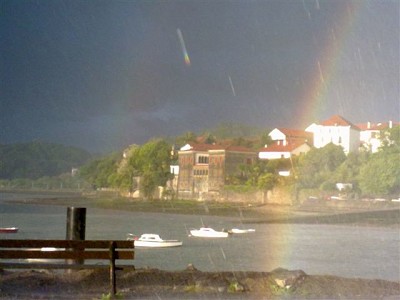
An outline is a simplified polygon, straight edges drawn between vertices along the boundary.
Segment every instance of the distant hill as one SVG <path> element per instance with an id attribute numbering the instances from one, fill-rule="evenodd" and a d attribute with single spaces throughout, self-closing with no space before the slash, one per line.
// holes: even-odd
<path id="1" fill-rule="evenodd" d="M 0 179 L 9 179 L 24 178 L 35 179 L 47 176 L 55 176 L 63 173 L 70 172 L 72 168 L 81 166 L 89 160 L 92 155 L 88 152 L 78 148 L 43 142 L 33 142 L 29 143 L 24 143 L 0 145 Z"/>

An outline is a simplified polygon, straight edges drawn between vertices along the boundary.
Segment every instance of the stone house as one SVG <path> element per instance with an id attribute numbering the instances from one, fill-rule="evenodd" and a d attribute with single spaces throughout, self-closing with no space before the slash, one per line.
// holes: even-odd
<path id="1" fill-rule="evenodd" d="M 178 197 L 182 198 L 213 199 L 217 197 L 225 184 L 226 176 L 240 174 L 240 166 L 253 163 L 257 158 L 257 152 L 247 148 L 238 146 L 233 146 L 202 144 L 187 144 L 178 151 L 179 173 L 177 187 Z"/>

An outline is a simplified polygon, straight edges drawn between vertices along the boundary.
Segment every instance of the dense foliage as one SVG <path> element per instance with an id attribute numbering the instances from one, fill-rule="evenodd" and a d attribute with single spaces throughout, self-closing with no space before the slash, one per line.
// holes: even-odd
<path id="1" fill-rule="evenodd" d="M 156 187 L 161 186 L 165 186 L 168 179 L 170 179 L 171 147 L 165 140 L 160 139 L 156 140 L 152 140 L 141 146 L 133 145 L 126 150 L 123 156 L 120 152 L 109 155 L 97 160 L 93 161 L 82 168 L 80 173 L 82 177 L 89 182 L 96 188 L 114 188 L 123 191 L 131 192 L 138 188 L 137 179 L 140 176 L 140 188 L 145 198 L 151 198 Z"/>
<path id="2" fill-rule="evenodd" d="M 326 185 L 333 176 L 332 176 L 337 168 L 346 160 L 346 156 L 344 153 L 342 148 L 331 143 L 322 148 L 317 149 L 315 148 L 311 149 L 307 154 L 302 157 L 299 162 L 298 176 L 298 180 L 300 187 L 307 188 L 318 188 L 322 187 L 322 183 Z"/>
<path id="3" fill-rule="evenodd" d="M 63 188 L 80 189 L 90 187 L 97 189 L 109 189 L 131 193 L 139 189 L 145 198 L 151 198 L 155 189 L 159 186 L 165 187 L 167 182 L 171 178 L 170 165 L 176 162 L 177 157 L 171 155 L 172 144 L 162 139 L 154 139 L 143 145 L 132 145 L 123 152 L 118 152 L 88 161 L 90 156 L 87 152 L 75 148 L 37 142 L 28 144 L 0 145 L 0 187 L 25 187 L 54 189 Z M 291 159 L 267 160 L 258 160 L 254 165 L 242 165 L 238 173 L 229 175 L 225 180 L 226 186 L 269 190 L 279 185 L 294 186 L 296 190 L 305 189 L 318 190 L 322 192 L 337 193 L 336 182 L 352 184 L 352 194 L 376 197 L 394 196 L 398 198 L 400 194 L 400 126 L 381 132 L 383 143 L 378 152 L 373 154 L 365 151 L 345 155 L 342 148 L 333 144 L 318 149 L 314 148 L 306 154 Z M 240 137 L 229 140 L 235 145 L 250 146 L 269 141 L 264 135 L 253 144 L 251 140 Z M 175 146 L 197 141 L 198 137 L 193 132 L 187 132 L 173 141 Z M 291 177 L 282 178 L 277 174 L 284 170 L 291 170 Z M 202 142 L 215 142 L 215 137 L 209 133 Z M 71 176 L 71 167 L 80 167 L 78 176 Z"/>
<path id="4" fill-rule="evenodd" d="M 37 179 L 46 176 L 55 176 L 66 172 L 70 173 L 72 168 L 76 168 L 87 162 L 91 156 L 87 151 L 73 147 L 69 147 L 56 144 L 40 142 L 34 142 L 30 143 L 26 143 L 6 145 L 0 145 L 0 179 L 14 179 L 18 178 L 33 179 Z"/>
<path id="5" fill-rule="evenodd" d="M 80 170 L 80 175 L 94 187 L 92 188 L 104 188 L 112 186 L 112 181 L 113 177 L 117 170 L 118 164 L 121 158 L 122 154 L 116 152 L 101 158 L 96 159 L 83 166 Z"/>

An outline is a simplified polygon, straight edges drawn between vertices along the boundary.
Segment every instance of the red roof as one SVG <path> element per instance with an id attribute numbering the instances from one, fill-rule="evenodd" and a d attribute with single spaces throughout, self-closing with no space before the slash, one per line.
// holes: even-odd
<path id="1" fill-rule="evenodd" d="M 299 141 L 296 142 L 288 143 L 285 145 L 281 142 L 277 142 L 267 147 L 260 149 L 259 153 L 260 152 L 291 152 L 299 147 L 304 144 L 308 144 L 307 143 Z"/>
<path id="2" fill-rule="evenodd" d="M 191 148 L 190 150 L 185 150 L 188 151 L 201 151 L 220 150 L 230 151 L 243 152 L 256 152 L 251 149 L 241 146 L 220 145 L 214 144 L 207 144 L 201 143 L 203 144 L 190 144 Z"/>
<path id="3" fill-rule="evenodd" d="M 304 139 L 306 140 L 311 139 L 313 138 L 313 134 L 309 132 L 307 132 L 303 130 L 294 129 L 282 128 L 276 128 L 280 131 L 290 140 L 291 139 Z"/>
<path id="4" fill-rule="evenodd" d="M 313 134 L 310 132 L 309 132 L 302 130 L 297 129 L 281 128 L 276 128 L 285 135 L 287 140 L 295 142 L 297 140 L 309 141 L 311 142 L 313 138 Z"/>
<path id="5" fill-rule="evenodd" d="M 335 115 L 333 116 L 327 120 L 324 121 L 320 123 L 320 125 L 327 126 L 349 126 L 354 129 L 359 130 L 361 130 L 360 129 L 349 121 L 344 118 L 343 117 L 338 115 Z"/>
<path id="6" fill-rule="evenodd" d="M 219 147 L 215 149 L 210 149 L 213 150 L 223 150 L 228 151 L 245 152 L 254 152 L 255 154 L 255 151 L 249 148 L 241 146 L 225 146 L 219 145 Z M 217 144 L 216 146 L 218 146 Z"/>
<path id="7" fill-rule="evenodd" d="M 374 123 L 369 122 L 365 123 L 357 124 L 357 127 L 361 130 L 365 131 L 366 130 L 381 130 L 390 128 L 390 122 L 382 122 Z M 392 122 L 391 126 L 393 127 L 396 126 L 400 125 L 400 123 L 396 122 Z"/>

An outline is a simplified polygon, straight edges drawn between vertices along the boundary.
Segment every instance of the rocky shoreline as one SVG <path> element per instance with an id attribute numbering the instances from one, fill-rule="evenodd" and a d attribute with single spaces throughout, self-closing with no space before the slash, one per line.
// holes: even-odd
<path id="1" fill-rule="evenodd" d="M 228 203 L 170 200 L 154 200 L 150 201 L 134 200 L 128 198 L 97 196 L 83 196 L 78 193 L 54 193 L 49 193 L 44 197 L 37 196 L 32 198 L 28 197 L 19 199 L 13 199 L 11 203 L 18 204 L 53 205 L 59 206 L 96 208 L 138 212 L 147 212 L 168 213 L 192 215 L 210 215 L 237 218 L 244 223 L 267 223 L 340 224 L 366 226 L 400 227 L 400 203 L 384 202 L 344 201 L 324 201 L 316 203 L 305 203 L 297 205 L 280 205 L 276 204 L 252 205 L 245 203 Z"/>
<path id="2" fill-rule="evenodd" d="M 155 269 L 140 269 L 133 271 L 119 271 L 117 275 L 117 295 L 119 299 L 388 299 L 400 299 L 400 283 L 381 280 L 359 279 L 352 279 L 333 276 L 309 275 L 300 270 L 291 271 L 283 269 L 277 269 L 271 272 L 204 272 L 197 270 L 193 265 L 181 271 L 166 271 Z M 6 271 L 2 270 L 0 278 L 0 299 L 80 299 L 84 300 L 107 299 L 109 292 L 109 275 L 107 270 L 87 270 L 77 271 L 72 274 L 49 271 Z"/>

